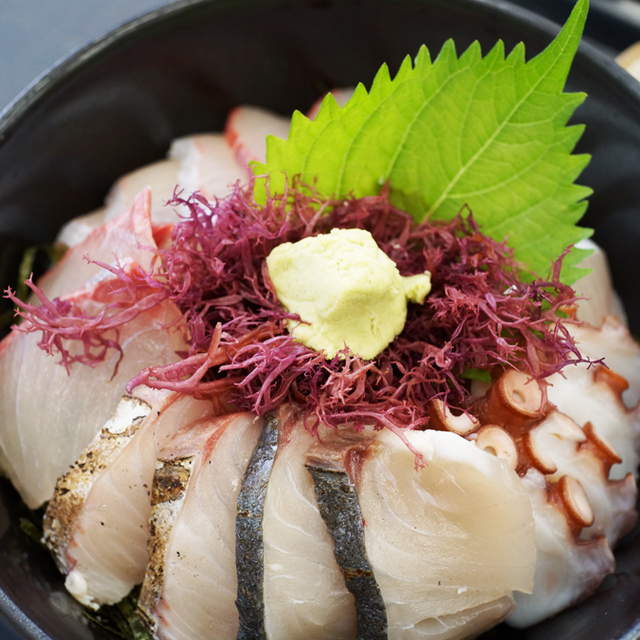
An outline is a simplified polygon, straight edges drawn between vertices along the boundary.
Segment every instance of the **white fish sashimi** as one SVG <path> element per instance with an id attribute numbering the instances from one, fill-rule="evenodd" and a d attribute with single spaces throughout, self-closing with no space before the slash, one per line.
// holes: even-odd
<path id="1" fill-rule="evenodd" d="M 62 226 L 56 238 L 56 244 L 69 248 L 81 243 L 97 228 L 105 222 L 106 207 L 102 207 L 89 213 L 79 216 L 74 217 Z"/>
<path id="2" fill-rule="evenodd" d="M 578 319 L 595 327 L 599 327 L 607 316 L 616 316 L 626 326 L 626 315 L 622 303 L 613 286 L 610 271 L 606 254 L 597 244 L 589 239 L 576 243 L 576 248 L 591 250 L 593 253 L 579 263 L 579 267 L 592 270 L 588 274 L 576 282 L 574 286 L 577 296 L 585 299 L 579 301 L 577 315 Z"/>
<path id="3" fill-rule="evenodd" d="M 319 512 L 312 478 L 305 466 L 306 452 L 317 439 L 310 435 L 301 423 L 295 423 L 280 434 L 278 450 L 271 473 L 266 495 L 263 524 L 264 546 L 264 582 L 265 626 L 267 637 L 315 640 L 327 638 L 348 640 L 355 637 L 356 622 L 353 596 L 348 592 L 333 553 L 333 541 Z"/>
<path id="4" fill-rule="evenodd" d="M 265 162 L 266 158 L 266 144 L 267 136 L 272 135 L 284 139 L 288 137 L 291 119 L 259 107 L 242 105 L 233 109 L 228 116 L 224 133 L 227 143 L 233 152 L 239 165 L 248 168 L 252 161 Z"/>
<path id="5" fill-rule="evenodd" d="M 222 134 L 201 134 L 177 139 L 172 143 L 169 153 L 170 157 L 178 160 L 180 165 L 178 177 L 179 186 L 188 194 L 198 191 L 209 199 L 222 198 L 228 195 L 233 187 L 238 181 L 242 184 L 247 184 L 252 174 L 247 166 L 242 165 L 238 162 L 235 154 Z"/>
<path id="6" fill-rule="evenodd" d="M 58 565 L 67 576 L 65 584 L 72 595 L 85 605 L 95 609 L 104 604 L 114 604 L 127 595 L 135 585 L 142 582 L 148 562 L 147 542 L 149 535 L 148 521 L 151 514 L 151 491 L 156 459 L 161 448 L 178 429 L 213 413 L 213 403 L 203 400 L 196 400 L 190 396 L 138 387 L 135 396 L 124 396 L 116 412 L 70 470 L 58 481 L 55 494 L 48 506 L 44 522 L 45 541 L 56 556 Z"/>
<path id="7" fill-rule="evenodd" d="M 235 531 L 237 499 L 244 474 L 261 432 L 263 421 L 252 414 L 243 413 L 219 417 L 178 433 L 164 451 L 158 469 L 178 469 L 177 475 L 165 484 L 160 483 L 156 474 L 150 546 L 151 561 L 142 588 L 139 605 L 144 618 L 160 640 L 191 640 L 198 638 L 236 639 L 238 631 L 238 615 L 235 605 L 237 592 Z"/>
<path id="8" fill-rule="evenodd" d="M 105 201 L 106 206 L 105 219 L 110 220 L 118 217 L 131 207 L 138 193 L 143 190 L 148 189 L 153 193 L 153 201 L 150 210 L 151 219 L 155 222 L 175 222 L 177 218 L 172 209 L 165 204 L 171 199 L 179 180 L 179 172 L 180 164 L 178 160 L 169 158 L 142 167 L 119 178 L 110 189 Z"/>
<path id="9" fill-rule="evenodd" d="M 532 590 L 536 554 L 531 504 L 516 473 L 506 464 L 455 434 L 428 430 L 405 433 L 410 442 L 425 458 L 426 466 L 414 470 L 415 455 L 394 434 L 383 432 L 378 435 L 380 446 L 375 453 L 364 456 L 357 487 L 363 519 L 367 554 L 386 605 L 390 639 L 406 640 L 414 638 L 450 639 L 474 636 L 491 627 L 505 617 L 512 607 L 511 592 Z"/>
<path id="10" fill-rule="evenodd" d="M 138 193 L 130 209 L 117 218 L 98 227 L 88 235 L 84 241 L 76 245 L 66 252 L 60 261 L 38 281 L 38 285 L 49 299 L 60 297 L 76 292 L 84 288 L 91 279 L 101 277 L 104 272 L 103 266 L 88 262 L 86 258 L 108 264 L 114 264 L 116 260 L 135 262 L 145 270 L 149 269 L 157 248 L 151 224 L 151 191 L 146 189 Z"/>
<path id="11" fill-rule="evenodd" d="M 120 329 L 119 338 L 123 356 L 115 370 L 120 355 L 115 349 L 108 353 L 106 359 L 93 367 L 73 365 L 69 372 L 59 364 L 57 357 L 48 355 L 38 347 L 38 333 L 22 333 L 15 330 L 0 345 L 0 384 L 3 390 L 3 401 L 0 407 L 0 447 L 5 471 L 29 508 L 36 508 L 53 496 L 56 481 L 74 462 L 104 424 L 114 413 L 128 381 L 146 366 L 178 361 L 177 352 L 187 348 L 182 332 L 176 325 L 182 316 L 173 303 L 166 301 L 141 314 Z"/>

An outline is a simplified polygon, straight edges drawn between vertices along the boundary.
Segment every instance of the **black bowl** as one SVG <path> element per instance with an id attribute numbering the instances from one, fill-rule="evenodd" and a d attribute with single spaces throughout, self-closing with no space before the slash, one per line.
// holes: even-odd
<path id="1" fill-rule="evenodd" d="M 127 171 L 164 156 L 172 139 L 193 132 L 220 129 L 230 108 L 241 103 L 260 105 L 285 114 L 308 107 L 326 89 L 370 80 L 384 61 L 394 70 L 406 54 L 414 54 L 424 42 L 434 54 L 448 37 L 454 37 L 460 52 L 477 39 L 485 52 L 500 38 L 509 50 L 520 40 L 526 43 L 528 57 L 541 51 L 557 32 L 558 26 L 513 5 L 476 0 L 183 0 L 151 13 L 120 28 L 65 60 L 14 103 L 0 119 L 0 265 L 3 288 L 15 281 L 17 265 L 24 246 L 52 240 L 63 221 L 99 206 L 113 181 Z M 609 252 L 616 284 L 627 308 L 633 330 L 640 330 L 640 298 L 635 276 L 640 270 L 640 220 L 636 214 L 640 196 L 640 90 L 635 81 L 594 49 L 581 45 L 567 87 L 590 94 L 573 119 L 588 125 L 578 149 L 593 154 L 593 160 L 579 180 L 594 189 L 585 223 L 596 228 L 596 240 Z M 68 594 L 48 555 L 20 529 L 20 519 L 28 517 L 12 488 L 0 485 L 0 616 L 24 638 L 66 640 L 106 639 L 114 637 L 88 621 Z M 486 635 L 487 639 L 640 639 L 640 539 L 632 534 L 618 549 L 619 570 L 591 600 L 524 632 L 501 626 Z"/>

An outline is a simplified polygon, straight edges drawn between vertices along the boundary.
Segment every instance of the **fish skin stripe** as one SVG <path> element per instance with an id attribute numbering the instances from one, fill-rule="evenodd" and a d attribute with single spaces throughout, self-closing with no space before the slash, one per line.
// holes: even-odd
<path id="1" fill-rule="evenodd" d="M 236 604 L 239 616 L 238 640 L 266 640 L 264 621 L 264 566 L 263 519 L 266 491 L 277 448 L 278 438 L 278 420 L 267 415 L 260 437 L 246 471 L 237 502 L 236 531 L 236 565 L 238 584 Z"/>
<path id="2" fill-rule="evenodd" d="M 321 468 L 307 463 L 306 467 L 312 476 L 320 513 L 334 542 L 334 555 L 344 577 L 347 589 L 354 595 L 357 619 L 357 633 L 356 640 L 388 640 L 388 629 L 386 608 L 376 580 L 368 560 L 365 547 L 363 519 L 355 488 L 346 472 Z"/>

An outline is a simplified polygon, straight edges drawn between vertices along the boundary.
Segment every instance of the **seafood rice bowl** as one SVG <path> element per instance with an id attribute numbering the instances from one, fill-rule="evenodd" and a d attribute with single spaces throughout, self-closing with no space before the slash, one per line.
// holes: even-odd
<path id="1" fill-rule="evenodd" d="M 59 639 L 124 638 L 439 638 L 637 638 L 637 614 L 623 603 L 637 596 L 637 483 L 640 448 L 640 317 L 634 280 L 640 187 L 632 174 L 640 153 L 640 91 L 631 77 L 581 41 L 589 2 L 579 0 L 561 29 L 517 8 L 470 2 L 272 2 L 259 3 L 177 2 L 124 26 L 64 61 L 10 107 L 0 122 L 0 205 L 5 319 L 16 315 L 0 343 L 0 467 L 3 473 L 2 613 L 25 637 Z"/>

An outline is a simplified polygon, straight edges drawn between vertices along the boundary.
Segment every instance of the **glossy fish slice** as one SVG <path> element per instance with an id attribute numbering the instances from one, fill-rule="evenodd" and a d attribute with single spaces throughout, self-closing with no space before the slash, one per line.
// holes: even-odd
<path id="1" fill-rule="evenodd" d="M 242 167 L 249 167 L 252 161 L 265 162 L 266 158 L 266 140 L 268 135 L 273 135 L 280 138 L 286 139 L 288 135 L 291 121 L 289 117 L 284 117 L 263 108 L 246 105 L 241 105 L 231 111 L 226 121 L 224 134 L 228 144 L 235 156 L 237 163 Z"/>
<path id="2" fill-rule="evenodd" d="M 201 134 L 177 139 L 173 142 L 169 152 L 170 157 L 179 161 L 178 183 L 180 188 L 185 190 L 185 196 L 197 190 L 210 199 L 217 198 L 222 198 L 228 195 L 232 187 L 239 181 L 243 184 L 247 183 L 252 173 L 246 166 L 239 164 L 233 151 L 222 134 Z"/>
<path id="3" fill-rule="evenodd" d="M 267 490 L 263 524 L 264 538 L 264 585 L 265 627 L 268 638 L 284 638 L 314 640 L 332 639 L 345 640 L 354 637 L 356 626 L 354 600 L 346 587 L 333 553 L 333 542 L 319 511 L 312 478 L 305 466 L 307 449 L 318 441 L 308 433 L 301 422 L 286 421 L 286 412 L 282 411 L 279 447 L 272 469 Z"/>
<path id="4" fill-rule="evenodd" d="M 105 219 L 109 220 L 117 217 L 130 208 L 138 193 L 145 189 L 149 189 L 153 194 L 152 205 L 150 209 L 150 215 L 153 222 L 177 221 L 177 217 L 170 207 L 166 207 L 166 202 L 171 199 L 178 183 L 179 161 L 171 157 L 139 168 L 119 178 L 110 189 L 105 201 L 106 206 Z"/>
<path id="5" fill-rule="evenodd" d="M 166 301 L 129 322 L 120 330 L 119 340 L 123 350 L 123 356 L 114 375 L 119 353 L 113 349 L 102 362 L 93 367 L 75 364 L 68 373 L 55 356 L 49 356 L 38 347 L 39 336 L 35 333 L 27 334 L 14 331 L 0 344 L 0 383 L 3 389 L 3 401 L 0 407 L 0 448 L 2 452 L 3 468 L 29 508 L 37 508 L 53 496 L 56 481 L 72 465 L 114 412 L 125 390 L 126 383 L 144 367 L 152 363 L 160 364 L 177 360 L 176 352 L 186 348 L 182 334 L 174 324 L 182 316 L 172 303 Z"/>
<path id="6" fill-rule="evenodd" d="M 142 582 L 148 562 L 147 542 L 149 534 L 148 520 L 151 514 L 150 495 L 157 456 L 162 446 L 180 426 L 189 424 L 213 413 L 213 403 L 174 393 L 138 388 L 135 396 L 124 396 L 114 415 L 69 471 L 58 481 L 55 494 L 48 506 L 44 521 L 45 539 L 66 579 L 66 587 L 80 602 L 92 608 L 117 602 L 127 595 L 134 586 Z"/>
<path id="7" fill-rule="evenodd" d="M 67 251 L 59 262 L 38 281 L 38 285 L 49 299 L 60 297 L 77 292 L 87 286 L 92 287 L 95 283 L 86 284 L 93 278 L 102 278 L 105 273 L 102 266 L 88 262 L 86 258 L 112 265 L 118 259 L 123 262 L 133 261 L 147 271 L 150 267 L 156 248 L 151 222 L 151 208 L 152 196 L 149 188 L 137 193 L 130 209 L 114 219 L 99 226 L 82 241 Z"/>
<path id="8" fill-rule="evenodd" d="M 236 505 L 242 479 L 259 437 L 263 421 L 252 414 L 244 413 L 225 416 L 201 422 L 196 427 L 182 430 L 173 438 L 158 461 L 154 487 L 150 548 L 151 561 L 144 580 L 139 606 L 144 619 L 156 637 L 165 640 L 193 640 L 197 638 L 235 639 L 238 632 L 238 615 L 235 603 L 237 593 L 236 564 Z"/>
<path id="9" fill-rule="evenodd" d="M 406 640 L 416 638 L 447 639 L 471 637 L 491 627 L 505 617 L 513 608 L 512 591 L 532 589 L 535 560 L 534 529 L 530 503 L 515 472 L 496 458 L 479 450 L 471 443 L 452 433 L 426 431 L 406 433 L 410 442 L 425 458 L 426 466 L 415 470 L 415 456 L 395 434 L 380 431 L 368 443 L 347 446 L 342 464 L 356 488 L 364 524 L 364 535 L 367 557 L 385 603 L 389 638 Z M 320 448 L 310 456 L 309 465 L 336 471 L 336 447 Z M 364 605 L 356 600 L 356 608 Z"/>
<path id="10" fill-rule="evenodd" d="M 177 361 L 176 352 L 188 348 L 178 325 L 182 315 L 172 302 L 165 301 L 132 319 L 117 332 L 113 330 L 103 337 L 118 341 L 122 349 L 122 360 L 117 349 L 109 349 L 104 361 L 93 366 L 73 365 L 69 372 L 58 364 L 59 357 L 48 355 L 38 347 L 40 332 L 25 333 L 15 330 L 0 343 L 0 383 L 3 389 L 3 401 L 0 410 L 0 445 L 3 468 L 29 507 L 35 508 L 52 497 L 56 481 L 78 457 L 107 420 L 112 416 L 129 380 L 146 366 Z M 146 190 L 139 194 L 132 209 L 121 217 L 106 224 L 70 251 L 40 282 L 49 298 L 65 294 L 61 300 L 83 314 L 97 317 L 113 303 L 129 300 L 127 292 L 120 291 L 121 283 L 101 266 L 87 263 L 85 255 L 110 264 L 117 260 L 132 273 L 137 266 L 149 269 L 156 250 L 150 219 L 150 192 Z M 73 354 L 83 353 L 84 345 L 78 340 L 69 346 Z"/>

